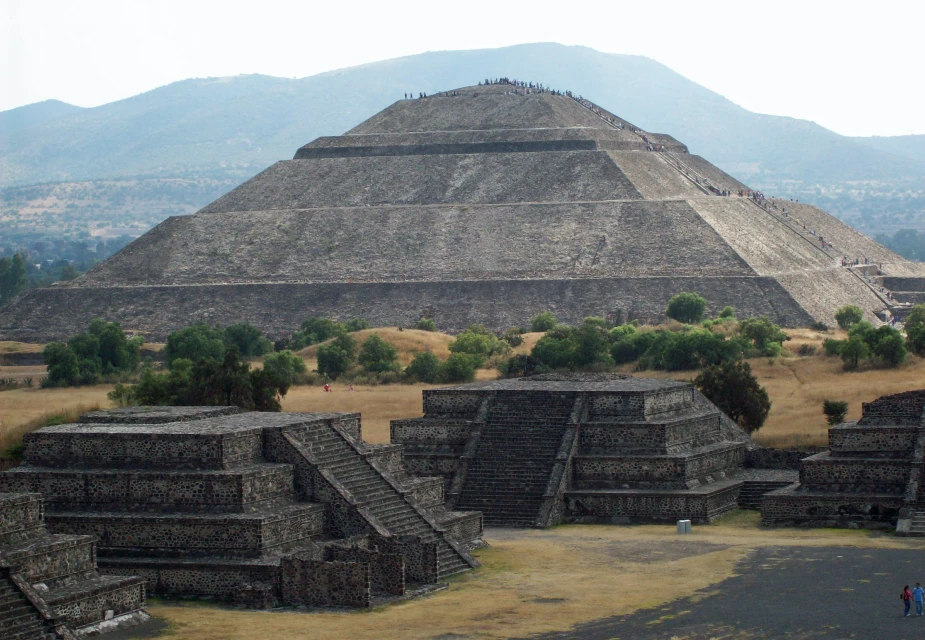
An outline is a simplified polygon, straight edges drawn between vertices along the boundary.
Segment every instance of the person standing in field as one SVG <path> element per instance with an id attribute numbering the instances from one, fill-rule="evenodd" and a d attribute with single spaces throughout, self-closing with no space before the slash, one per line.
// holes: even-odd
<path id="1" fill-rule="evenodd" d="M 912 596 L 912 594 L 908 585 L 906 585 L 900 597 L 904 604 L 904 617 L 910 616 L 910 611 Z"/>
<path id="2" fill-rule="evenodd" d="M 917 582 L 915 587 L 912 592 L 914 602 L 915 602 L 916 611 L 916 615 L 920 616 L 923 615 L 923 597 L 925 597 L 925 590 L 921 587 L 920 583 Z"/>

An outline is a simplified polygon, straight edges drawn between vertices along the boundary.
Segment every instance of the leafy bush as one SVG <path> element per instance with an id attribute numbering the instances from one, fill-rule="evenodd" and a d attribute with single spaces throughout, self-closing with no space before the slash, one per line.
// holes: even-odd
<path id="1" fill-rule="evenodd" d="M 558 323 L 556 317 L 551 312 L 547 311 L 535 316 L 531 321 L 531 332 L 546 332 L 554 328 Z"/>
<path id="2" fill-rule="evenodd" d="M 848 402 L 844 401 L 830 400 L 825 399 L 823 403 L 823 412 L 829 425 L 834 426 L 840 424 L 844 421 L 848 411 Z"/>
<path id="3" fill-rule="evenodd" d="M 223 332 L 223 341 L 226 346 L 235 346 L 243 357 L 258 357 L 274 351 L 274 345 L 259 329 L 248 323 L 241 323 L 227 326 Z"/>
<path id="4" fill-rule="evenodd" d="M 348 334 L 344 333 L 331 342 L 320 346 L 317 352 L 318 372 L 334 381 L 347 371 L 354 364 L 356 357 L 356 340 Z"/>
<path id="5" fill-rule="evenodd" d="M 700 373 L 694 382 L 698 389 L 715 405 L 728 416 L 736 422 L 748 433 L 753 433 L 761 427 L 766 420 L 771 407 L 771 402 L 765 389 L 760 386 L 756 377 L 751 374 L 751 368 L 747 362 L 740 361 L 711 366 Z"/>
<path id="6" fill-rule="evenodd" d="M 455 340 L 450 343 L 448 347 L 451 352 L 457 354 L 467 354 L 476 358 L 477 367 L 482 367 L 490 356 L 497 355 L 503 355 L 511 350 L 509 343 L 499 340 L 496 336 L 481 325 L 470 325 L 466 330 L 458 335 Z"/>
<path id="7" fill-rule="evenodd" d="M 870 349 L 862 337 L 858 335 L 854 335 L 844 342 L 840 351 L 840 355 L 843 361 L 845 370 L 857 369 L 861 360 L 866 359 L 870 353 Z"/>
<path id="8" fill-rule="evenodd" d="M 742 321 L 739 325 L 739 335 L 753 342 L 754 346 L 762 356 L 778 356 L 783 343 L 791 338 L 767 317 L 760 318 L 749 318 Z"/>
<path id="9" fill-rule="evenodd" d="M 346 332 L 346 328 L 342 325 L 329 319 L 313 317 L 306 320 L 302 323 L 299 330 L 294 333 L 290 340 L 290 345 L 293 350 L 299 350 L 304 348 L 330 339 L 336 336 Z"/>
<path id="10" fill-rule="evenodd" d="M 684 292 L 676 295 L 670 299 L 665 313 L 670 318 L 686 324 L 694 324 L 699 322 L 703 319 L 706 307 L 706 300 L 698 294 Z"/>
<path id="11" fill-rule="evenodd" d="M 382 373 L 388 371 L 394 371 L 398 370 L 398 354 L 396 349 L 376 334 L 372 334 L 363 344 L 359 352 L 358 362 L 367 373 Z"/>
<path id="12" fill-rule="evenodd" d="M 264 357 L 263 364 L 263 369 L 267 372 L 278 382 L 282 385 L 283 383 L 287 388 L 297 383 L 303 375 L 307 372 L 307 367 L 303 359 L 292 352 L 287 350 L 271 353 Z"/>
<path id="13" fill-rule="evenodd" d="M 819 321 L 813 321 L 810 325 L 810 329 L 821 332 L 825 332 L 829 330 L 829 326 L 824 323 Z"/>
<path id="14" fill-rule="evenodd" d="M 164 352 L 166 363 L 169 368 L 174 360 L 182 358 L 195 362 L 204 359 L 219 361 L 223 359 L 226 350 L 223 333 L 220 329 L 209 326 L 203 323 L 199 323 L 174 332 L 168 335 Z"/>
<path id="15" fill-rule="evenodd" d="M 423 317 L 425 318 L 421 318 L 415 326 L 416 329 L 426 331 L 435 332 L 437 329 L 434 319 Z"/>
<path id="16" fill-rule="evenodd" d="M 859 322 L 863 319 L 863 311 L 860 307 L 853 305 L 846 305 L 837 310 L 834 317 L 840 328 L 847 330 Z"/>
<path id="17" fill-rule="evenodd" d="M 541 373 L 544 369 L 536 359 L 529 355 L 521 354 L 517 354 L 511 358 L 500 362 L 498 368 L 501 376 L 505 378 L 524 377 Z"/>
<path id="18" fill-rule="evenodd" d="M 43 381 L 42 386 L 52 387 L 77 385 L 80 380 L 79 362 L 75 353 L 66 343 L 54 342 L 47 344 L 43 351 L 43 356 L 47 369 L 47 376 Z"/>
<path id="19" fill-rule="evenodd" d="M 823 342 L 823 348 L 827 356 L 841 356 L 841 351 L 845 343 L 843 340 L 827 339 Z"/>
<path id="20" fill-rule="evenodd" d="M 416 353 L 404 374 L 411 380 L 427 383 L 432 383 L 436 382 L 440 373 L 441 364 L 436 355 L 428 351 Z"/>
<path id="21" fill-rule="evenodd" d="M 448 359 L 441 364 L 438 377 L 439 381 L 447 383 L 455 383 L 470 382 L 474 380 L 475 376 L 475 372 L 479 365 L 479 361 L 477 357 L 470 354 L 462 353 L 452 353 Z"/>
<path id="22" fill-rule="evenodd" d="M 118 323 L 107 323 L 99 319 L 95 319 L 90 323 L 88 332 L 74 336 L 66 343 L 54 343 L 47 345 L 44 354 L 49 373 L 43 382 L 43 386 L 63 386 L 98 383 L 101 375 L 133 372 L 137 369 L 140 358 L 140 347 L 144 338 L 127 338 Z"/>
<path id="23" fill-rule="evenodd" d="M 799 346 L 797 350 L 797 355 L 805 357 L 814 355 L 817 353 L 817 349 L 815 345 L 807 344 L 804 343 Z"/>
<path id="24" fill-rule="evenodd" d="M 907 349 L 918 355 L 925 357 L 925 305 L 915 305 L 909 315 L 906 319 L 904 325 L 907 337 Z"/>
<path id="25" fill-rule="evenodd" d="M 367 320 L 360 318 L 352 318 L 345 323 L 344 327 L 347 332 L 355 332 L 365 330 L 370 328 L 370 324 Z"/>
<path id="26" fill-rule="evenodd" d="M 735 309 L 731 306 L 724 306 L 719 315 L 719 318 L 724 319 L 735 319 L 736 317 L 735 313 Z"/>
<path id="27" fill-rule="evenodd" d="M 523 343 L 522 331 L 518 328 L 510 328 L 502 335 L 500 339 L 508 344 L 511 348 L 519 346 Z"/>
<path id="28" fill-rule="evenodd" d="M 871 350 L 874 356 L 880 360 L 886 366 L 892 368 L 897 367 L 906 361 L 908 353 L 906 348 L 905 341 L 899 331 L 885 325 L 878 328 L 876 334 L 876 340 Z"/>

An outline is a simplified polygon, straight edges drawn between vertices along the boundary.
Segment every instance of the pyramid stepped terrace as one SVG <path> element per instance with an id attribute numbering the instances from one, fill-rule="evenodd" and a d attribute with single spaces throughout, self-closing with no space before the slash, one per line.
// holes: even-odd
<path id="1" fill-rule="evenodd" d="M 709 301 L 711 313 L 731 304 L 742 317 L 764 315 L 785 326 L 807 325 L 814 320 L 832 323 L 835 310 L 846 304 L 858 304 L 872 320 L 875 314 L 902 313 L 925 293 L 925 267 L 904 259 L 813 206 L 754 197 L 748 187 L 695 154 L 669 135 L 647 132 L 581 97 L 501 83 L 466 87 L 423 98 L 398 101 L 341 136 L 320 138 L 298 149 L 293 160 L 280 161 L 193 215 L 170 218 L 77 280 L 29 292 L 0 313 L 0 338 L 45 341 L 75 334 L 98 316 L 155 339 L 197 321 L 223 325 L 246 320 L 275 338 L 287 335 L 308 316 L 363 317 L 378 326 L 408 325 L 426 315 L 451 332 L 476 321 L 496 329 L 525 325 L 537 312 L 552 310 L 562 321 L 574 323 L 591 314 L 616 321 L 661 319 L 669 297 L 684 290 L 698 292 Z M 899 286 L 902 296 L 889 297 L 890 286 Z"/>

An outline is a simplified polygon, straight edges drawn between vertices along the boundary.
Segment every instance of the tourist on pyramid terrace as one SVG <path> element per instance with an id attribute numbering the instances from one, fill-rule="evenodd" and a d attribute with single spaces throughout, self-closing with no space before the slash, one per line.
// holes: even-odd
<path id="1" fill-rule="evenodd" d="M 912 591 L 913 599 L 915 603 L 916 615 L 920 616 L 923 615 L 923 596 L 925 596 L 925 590 L 921 587 L 920 583 L 916 582 L 916 586 Z"/>

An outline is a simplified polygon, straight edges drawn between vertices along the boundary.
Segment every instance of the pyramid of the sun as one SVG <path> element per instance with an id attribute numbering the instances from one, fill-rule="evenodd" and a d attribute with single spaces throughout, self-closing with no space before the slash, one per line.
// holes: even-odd
<path id="1" fill-rule="evenodd" d="M 871 313 L 889 306 L 886 298 L 857 272 L 840 266 L 842 257 L 869 259 L 890 276 L 923 276 L 925 272 L 818 209 L 785 201 L 760 204 L 738 194 L 748 188 L 666 135 L 648 133 L 590 103 L 572 97 L 500 84 L 470 87 L 422 99 L 400 100 L 342 136 L 319 138 L 191 216 L 172 217 L 78 280 L 29 293 L 0 315 L 0 338 L 45 339 L 73 334 L 98 315 L 154 337 L 199 320 L 218 325 L 248 320 L 273 336 L 287 334 L 308 316 L 366 317 L 375 325 L 407 325 L 426 315 L 450 331 L 476 321 L 498 329 L 525 324 L 536 313 L 550 309 L 563 321 L 574 322 L 588 315 L 648 319 L 660 318 L 671 295 L 690 290 L 705 295 L 713 311 L 732 304 L 740 315 L 767 315 L 786 326 L 828 321 L 842 304 L 858 304 Z M 833 246 L 823 249 L 819 235 Z"/>

